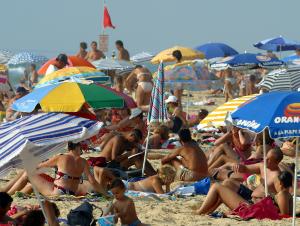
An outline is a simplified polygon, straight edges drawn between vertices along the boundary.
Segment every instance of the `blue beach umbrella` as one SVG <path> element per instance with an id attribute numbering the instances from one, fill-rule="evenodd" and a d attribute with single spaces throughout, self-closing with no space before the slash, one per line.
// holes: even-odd
<path id="1" fill-rule="evenodd" d="M 208 44 L 201 45 L 195 48 L 197 50 L 204 53 L 206 59 L 210 59 L 218 57 L 222 57 L 235 55 L 239 53 L 234 49 L 226 44 L 222 43 L 206 43 Z"/>
<path id="2" fill-rule="evenodd" d="M 296 65 L 294 66 L 300 65 L 300 56 L 295 54 L 290 56 L 289 56 L 282 59 L 282 61 L 286 63 L 288 65 L 292 65 L 290 66 Z"/>
<path id="3" fill-rule="evenodd" d="M 39 55 L 33 54 L 35 53 L 27 52 L 22 52 L 15 55 L 9 60 L 7 64 L 11 66 L 14 66 L 28 64 L 40 64 L 45 63 L 48 59 L 47 57 Z"/>
<path id="4" fill-rule="evenodd" d="M 259 54 L 247 53 L 242 53 L 244 54 L 239 54 L 232 56 L 227 57 L 223 59 L 212 64 L 211 63 L 211 68 L 214 69 L 219 70 L 223 70 L 229 68 L 240 70 L 247 69 L 252 69 L 260 67 L 265 68 L 276 68 L 281 66 L 285 63 L 275 58 L 271 58 L 267 56 Z"/>
<path id="5" fill-rule="evenodd" d="M 300 134 L 300 92 L 270 92 L 256 97 L 245 103 L 245 105 L 239 108 L 231 114 L 231 117 L 233 124 L 240 128 L 244 128 L 256 133 L 262 133 L 267 127 L 272 138 L 293 137 L 297 137 L 295 163 L 295 176 L 294 181 L 297 181 L 298 146 Z M 294 194 L 294 202 L 293 225 L 295 225 L 295 218 L 296 196 Z M 266 152 L 264 149 L 265 169 L 266 174 Z M 297 183 L 294 183 L 294 193 L 296 195 Z M 264 189 L 268 189 L 266 185 Z"/>
<path id="6" fill-rule="evenodd" d="M 300 42 L 296 41 L 290 40 L 281 36 L 277 37 L 276 37 L 264 40 L 254 44 L 254 47 L 265 50 L 275 51 L 279 52 L 284 51 L 296 50 L 296 49 L 300 48 Z"/>

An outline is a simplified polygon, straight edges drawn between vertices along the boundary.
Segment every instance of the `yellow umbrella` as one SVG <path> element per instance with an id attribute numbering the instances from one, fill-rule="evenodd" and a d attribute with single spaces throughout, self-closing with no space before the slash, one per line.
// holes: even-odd
<path id="1" fill-rule="evenodd" d="M 237 98 L 229 101 L 218 107 L 210 113 L 209 113 L 207 117 L 201 121 L 198 127 L 199 128 L 209 127 L 214 126 L 214 127 L 225 126 L 225 119 L 227 115 L 228 112 L 232 112 L 247 101 L 258 95 L 256 94 L 252 94 L 254 95 L 250 95 Z"/>
<path id="2" fill-rule="evenodd" d="M 43 84 L 52 80 L 62 79 L 65 77 L 70 77 L 75 75 L 88 74 L 90 75 L 98 73 L 96 74 L 106 75 L 94 68 L 88 67 L 67 67 L 69 68 L 64 68 L 56 71 L 43 77 L 39 82 L 38 85 L 39 85 Z"/>
<path id="3" fill-rule="evenodd" d="M 172 55 L 173 51 L 178 50 L 180 50 L 182 54 L 182 60 L 205 59 L 205 55 L 203 53 L 193 49 L 186 47 L 178 46 L 174 46 L 174 47 L 164 50 L 155 56 L 151 61 L 152 64 L 157 64 L 161 61 L 167 62 L 171 62 L 175 61 L 175 59 Z"/>

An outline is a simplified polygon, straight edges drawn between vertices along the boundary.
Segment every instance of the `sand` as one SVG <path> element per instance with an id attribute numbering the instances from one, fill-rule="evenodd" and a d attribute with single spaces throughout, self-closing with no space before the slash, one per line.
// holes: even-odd
<path id="1" fill-rule="evenodd" d="M 152 200 L 140 200 L 136 198 L 134 199 L 138 216 L 143 223 L 149 224 L 154 226 L 157 225 L 164 226 L 175 225 L 181 226 L 218 225 L 227 226 L 244 225 L 244 224 L 256 226 L 256 225 L 275 226 L 284 226 L 291 225 L 291 220 L 289 219 L 278 221 L 265 220 L 261 221 L 255 220 L 245 221 L 241 221 L 233 219 L 214 219 L 207 216 L 202 216 L 194 215 L 192 208 L 201 205 L 206 196 L 194 196 L 196 197 L 182 198 L 177 198 L 174 200 L 164 200 L 160 201 Z M 75 201 L 55 201 L 61 212 L 61 216 L 65 217 L 71 209 L 80 205 L 80 199 Z M 195 112 L 201 108 L 205 108 L 210 111 L 223 102 L 224 102 L 224 98 L 216 97 L 209 97 L 216 100 L 216 105 L 212 106 L 191 106 L 190 108 L 191 112 Z M 34 198 L 27 199 L 19 198 L 14 198 L 14 203 L 19 205 L 32 204 L 38 204 L 37 200 Z M 191 102 L 200 101 L 206 94 L 193 93 L 193 97 L 191 98 Z M 108 203 L 107 201 L 93 203 L 100 207 L 104 208 Z M 157 168 L 159 165 L 159 160 L 154 160 L 150 162 Z M 96 218 L 100 216 L 100 210 L 94 210 L 94 217 Z M 218 210 L 226 212 L 229 209 L 222 205 Z M 6 178 L 11 178 L 14 174 L 12 171 Z M 0 181 L 0 187 L 3 187 L 4 181 Z M 300 210 L 300 203 L 298 203 L 298 210 Z M 300 225 L 300 219 L 296 224 Z M 187 101 L 185 97 L 183 101 Z"/>

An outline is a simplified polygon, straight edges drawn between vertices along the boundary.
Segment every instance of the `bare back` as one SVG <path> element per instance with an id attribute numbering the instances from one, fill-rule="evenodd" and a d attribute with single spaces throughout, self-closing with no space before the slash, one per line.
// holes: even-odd
<path id="1" fill-rule="evenodd" d="M 208 170 L 207 159 L 204 153 L 195 141 L 190 141 L 192 142 L 186 143 L 184 145 L 180 151 L 180 157 L 181 155 L 183 159 L 181 160 L 184 166 L 192 171 L 197 172 L 200 174 L 208 174 Z"/>
<path id="2" fill-rule="evenodd" d="M 86 160 L 80 157 L 75 157 L 71 155 L 67 154 L 66 154 L 59 156 L 59 157 L 57 161 L 57 166 L 58 172 L 61 172 L 72 177 L 75 177 L 80 178 L 83 174 L 86 162 Z M 65 187 L 73 191 L 76 191 L 80 182 L 80 180 L 61 178 L 60 180 L 58 175 L 56 178 L 55 184 L 60 186 Z"/>

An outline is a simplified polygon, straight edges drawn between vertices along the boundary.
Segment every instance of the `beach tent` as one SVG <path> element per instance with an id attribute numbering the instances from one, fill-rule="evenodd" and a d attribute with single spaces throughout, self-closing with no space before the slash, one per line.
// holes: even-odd
<path id="1" fill-rule="evenodd" d="M 274 92 L 267 93 L 257 96 L 246 103 L 231 114 L 229 120 L 236 126 L 240 128 L 247 129 L 255 133 L 259 133 L 263 132 L 264 148 L 264 174 L 265 176 L 267 171 L 266 166 L 266 154 L 265 137 L 266 129 L 268 129 L 270 135 L 273 139 L 280 138 L 296 137 L 295 167 L 294 178 L 293 220 L 293 225 L 296 225 L 295 213 L 296 209 L 297 180 L 299 143 L 300 131 L 299 129 L 300 125 L 300 112 L 299 108 L 300 98 L 300 92 L 284 91 L 279 92 L 274 91 Z M 265 178 L 265 192 L 268 196 L 267 178 Z"/>

